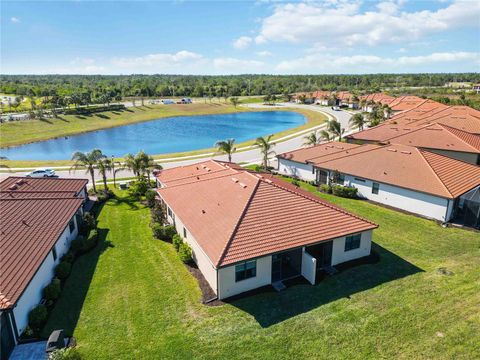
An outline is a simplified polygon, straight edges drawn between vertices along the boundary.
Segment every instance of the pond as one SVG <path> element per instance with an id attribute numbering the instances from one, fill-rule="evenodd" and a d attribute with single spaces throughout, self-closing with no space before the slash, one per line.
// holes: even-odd
<path id="1" fill-rule="evenodd" d="M 306 118 L 299 113 L 283 111 L 267 111 L 263 112 L 247 112 L 231 114 L 188 116 L 165 118 L 70 136 L 13 147 L 0 149 L 0 155 L 12 160 L 69 160 L 75 151 L 86 152 L 98 147 L 103 153 L 109 156 L 121 157 L 128 153 L 135 153 L 142 150 L 149 154 L 159 154 L 189 151 L 213 147 L 215 141 L 233 138 L 238 143 L 275 133 L 306 124 Z"/>

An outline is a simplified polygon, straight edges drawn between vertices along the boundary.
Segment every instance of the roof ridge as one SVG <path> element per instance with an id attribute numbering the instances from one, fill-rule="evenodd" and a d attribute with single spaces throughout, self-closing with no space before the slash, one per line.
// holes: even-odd
<path id="1" fill-rule="evenodd" d="M 301 197 L 328 207 L 332 209 L 353 217 L 377 226 L 379 225 L 369 220 L 355 214 L 349 212 L 326 201 L 317 197 L 317 196 L 304 193 L 301 193 L 306 190 L 299 188 L 302 192 L 297 191 L 292 188 L 285 187 L 273 181 L 270 183 L 262 179 L 265 183 L 287 191 Z M 280 181 L 281 179 L 276 178 Z"/>
<path id="2" fill-rule="evenodd" d="M 0 201 L 19 201 L 42 200 L 82 200 L 83 202 L 83 198 L 79 197 L 32 197 L 26 197 L 22 198 L 0 198 Z"/>
<path id="3" fill-rule="evenodd" d="M 350 156 L 354 156 L 366 153 L 366 152 L 373 151 L 385 148 L 392 145 L 380 145 L 368 144 L 364 144 L 359 147 L 371 145 L 376 146 L 374 147 L 368 148 L 363 151 L 361 151 L 357 153 L 351 154 L 347 154 L 345 155 L 334 159 L 328 160 L 322 163 L 319 164 L 322 164 L 327 163 L 332 161 L 336 161 Z M 318 166 L 314 163 L 312 164 L 315 166 L 319 167 L 321 166 Z"/>
<path id="4" fill-rule="evenodd" d="M 473 134 L 461 129 L 455 128 L 445 124 L 439 123 L 438 124 L 439 126 L 444 127 L 444 128 L 466 144 L 472 147 L 477 150 L 480 150 L 480 135 Z M 470 138 L 472 137 L 478 137 L 479 141 L 479 145 L 478 147 L 474 145 L 470 142 Z M 462 137 L 461 135 L 467 136 L 468 140 Z M 458 132 L 462 134 L 459 135 Z"/>
<path id="5" fill-rule="evenodd" d="M 4 181 L 10 178 L 16 178 L 28 180 L 52 180 L 56 181 L 60 180 L 67 181 L 65 180 L 72 181 L 86 181 L 88 182 L 89 180 L 85 178 L 71 178 L 51 177 L 32 177 L 22 176 L 18 176 L 12 175 L 14 176 L 9 176 L 1 181 Z"/>
<path id="6" fill-rule="evenodd" d="M 395 139 L 399 137 L 405 136 L 414 132 L 416 132 L 422 130 L 427 127 L 436 125 L 438 124 L 424 124 L 426 125 L 422 125 L 410 130 L 410 131 L 407 132 L 402 134 L 398 134 L 392 137 L 385 139 L 385 140 L 389 141 Z"/>
<path id="7" fill-rule="evenodd" d="M 426 158 L 424 153 L 432 154 L 440 156 L 447 159 L 452 159 L 447 157 L 421 149 L 415 148 L 420 154 L 422 159 L 426 162 L 428 166 L 432 171 L 437 178 L 445 189 L 450 195 L 452 198 L 454 197 L 452 193 L 445 184 L 439 175 L 435 170 L 429 160 Z"/>
<path id="8" fill-rule="evenodd" d="M 250 205 L 254 196 L 256 193 L 261 182 L 261 178 L 260 178 L 256 176 L 251 173 L 247 172 L 249 174 L 257 180 L 257 181 L 253 190 L 241 213 L 229 238 L 223 249 L 219 258 L 216 263 L 216 267 L 218 267 L 222 262 L 226 255 L 227 251 L 230 246 L 237 231 L 246 213 L 246 212 Z"/>
<path id="9" fill-rule="evenodd" d="M 234 176 L 236 174 L 242 173 L 248 171 L 242 171 L 235 169 L 231 169 L 236 172 L 233 174 L 231 173 L 222 175 L 215 177 L 200 179 L 195 180 L 197 181 L 191 181 L 172 185 L 168 185 L 164 188 L 175 188 L 175 187 L 187 185 L 196 183 L 201 182 L 213 180 L 221 178 L 230 176 Z M 177 178 L 179 179 L 169 180 L 171 181 L 182 180 L 182 178 Z M 195 175 L 198 176 L 202 176 L 200 175 Z M 205 175 L 207 174 L 203 174 L 201 175 Z M 187 177 L 190 178 L 192 177 Z"/>

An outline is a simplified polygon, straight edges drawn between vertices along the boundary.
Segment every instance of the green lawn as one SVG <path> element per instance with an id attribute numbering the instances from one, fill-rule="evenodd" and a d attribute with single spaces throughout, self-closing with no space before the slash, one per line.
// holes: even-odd
<path id="1" fill-rule="evenodd" d="M 99 226 L 103 239 L 94 251 L 79 258 L 43 334 L 55 328 L 63 328 L 77 337 L 79 350 L 86 359 L 143 359 L 194 358 L 291 359 L 295 358 L 336 359 L 392 358 L 409 359 L 471 359 L 480 357 L 480 274 L 479 269 L 480 237 L 478 233 L 452 228 L 443 229 L 434 222 L 403 214 L 364 202 L 320 195 L 381 225 L 374 235 L 374 249 L 380 256 L 379 263 L 355 267 L 328 278 L 316 285 L 296 285 L 280 293 L 269 292 L 249 297 L 219 307 L 208 307 L 200 303 L 200 291 L 196 281 L 180 262 L 170 244 L 153 239 L 149 227 L 149 210 L 121 194 L 118 200 L 109 201 L 100 213 Z M 437 269 L 443 267 L 454 273 L 450 276 L 442 275 Z"/>

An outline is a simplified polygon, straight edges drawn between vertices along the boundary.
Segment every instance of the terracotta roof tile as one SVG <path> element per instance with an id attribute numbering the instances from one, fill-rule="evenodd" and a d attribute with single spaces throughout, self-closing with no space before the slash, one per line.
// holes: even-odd
<path id="1" fill-rule="evenodd" d="M 342 150 L 352 149 L 360 145 L 334 141 L 330 142 L 324 143 L 292 151 L 278 155 L 278 157 L 288 160 L 305 163 L 309 160 L 314 157 L 322 156 L 339 152 L 344 151 Z"/>

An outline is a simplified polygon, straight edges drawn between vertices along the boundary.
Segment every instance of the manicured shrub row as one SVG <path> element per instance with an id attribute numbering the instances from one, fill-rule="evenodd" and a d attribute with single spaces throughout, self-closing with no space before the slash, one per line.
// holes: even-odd
<path id="1" fill-rule="evenodd" d="M 85 213 L 79 231 L 85 235 L 78 235 L 76 239 L 72 241 L 69 251 L 62 256 L 59 263 L 54 269 L 55 277 L 43 290 L 43 298 L 45 302 L 34 307 L 30 312 L 28 318 L 29 324 L 23 334 L 28 337 L 37 335 L 41 330 L 47 321 L 49 309 L 60 296 L 62 287 L 62 282 L 66 280 L 70 274 L 72 268 L 72 264 L 76 257 L 89 251 L 97 245 L 99 237 L 97 228 L 96 227 L 97 223 L 95 217 L 89 213 Z"/>
<path id="2" fill-rule="evenodd" d="M 176 233 L 175 227 L 171 225 L 163 226 L 159 223 L 154 223 L 152 226 L 152 230 L 155 238 L 165 241 L 172 241 L 173 238 Z"/>
<path id="3" fill-rule="evenodd" d="M 339 185 L 335 185 L 333 186 L 325 184 L 321 184 L 319 187 L 319 191 L 326 193 L 335 195 L 341 197 L 350 198 L 354 199 L 358 197 L 358 189 L 354 187 L 347 187 Z"/>
<path id="4" fill-rule="evenodd" d="M 84 107 L 75 109 L 66 109 L 66 110 L 62 112 L 67 115 L 84 114 L 88 114 L 101 112 L 110 111 L 121 110 L 125 109 L 125 106 L 121 104 L 113 104 L 115 105 L 103 106 L 91 106 L 87 108 Z"/>

